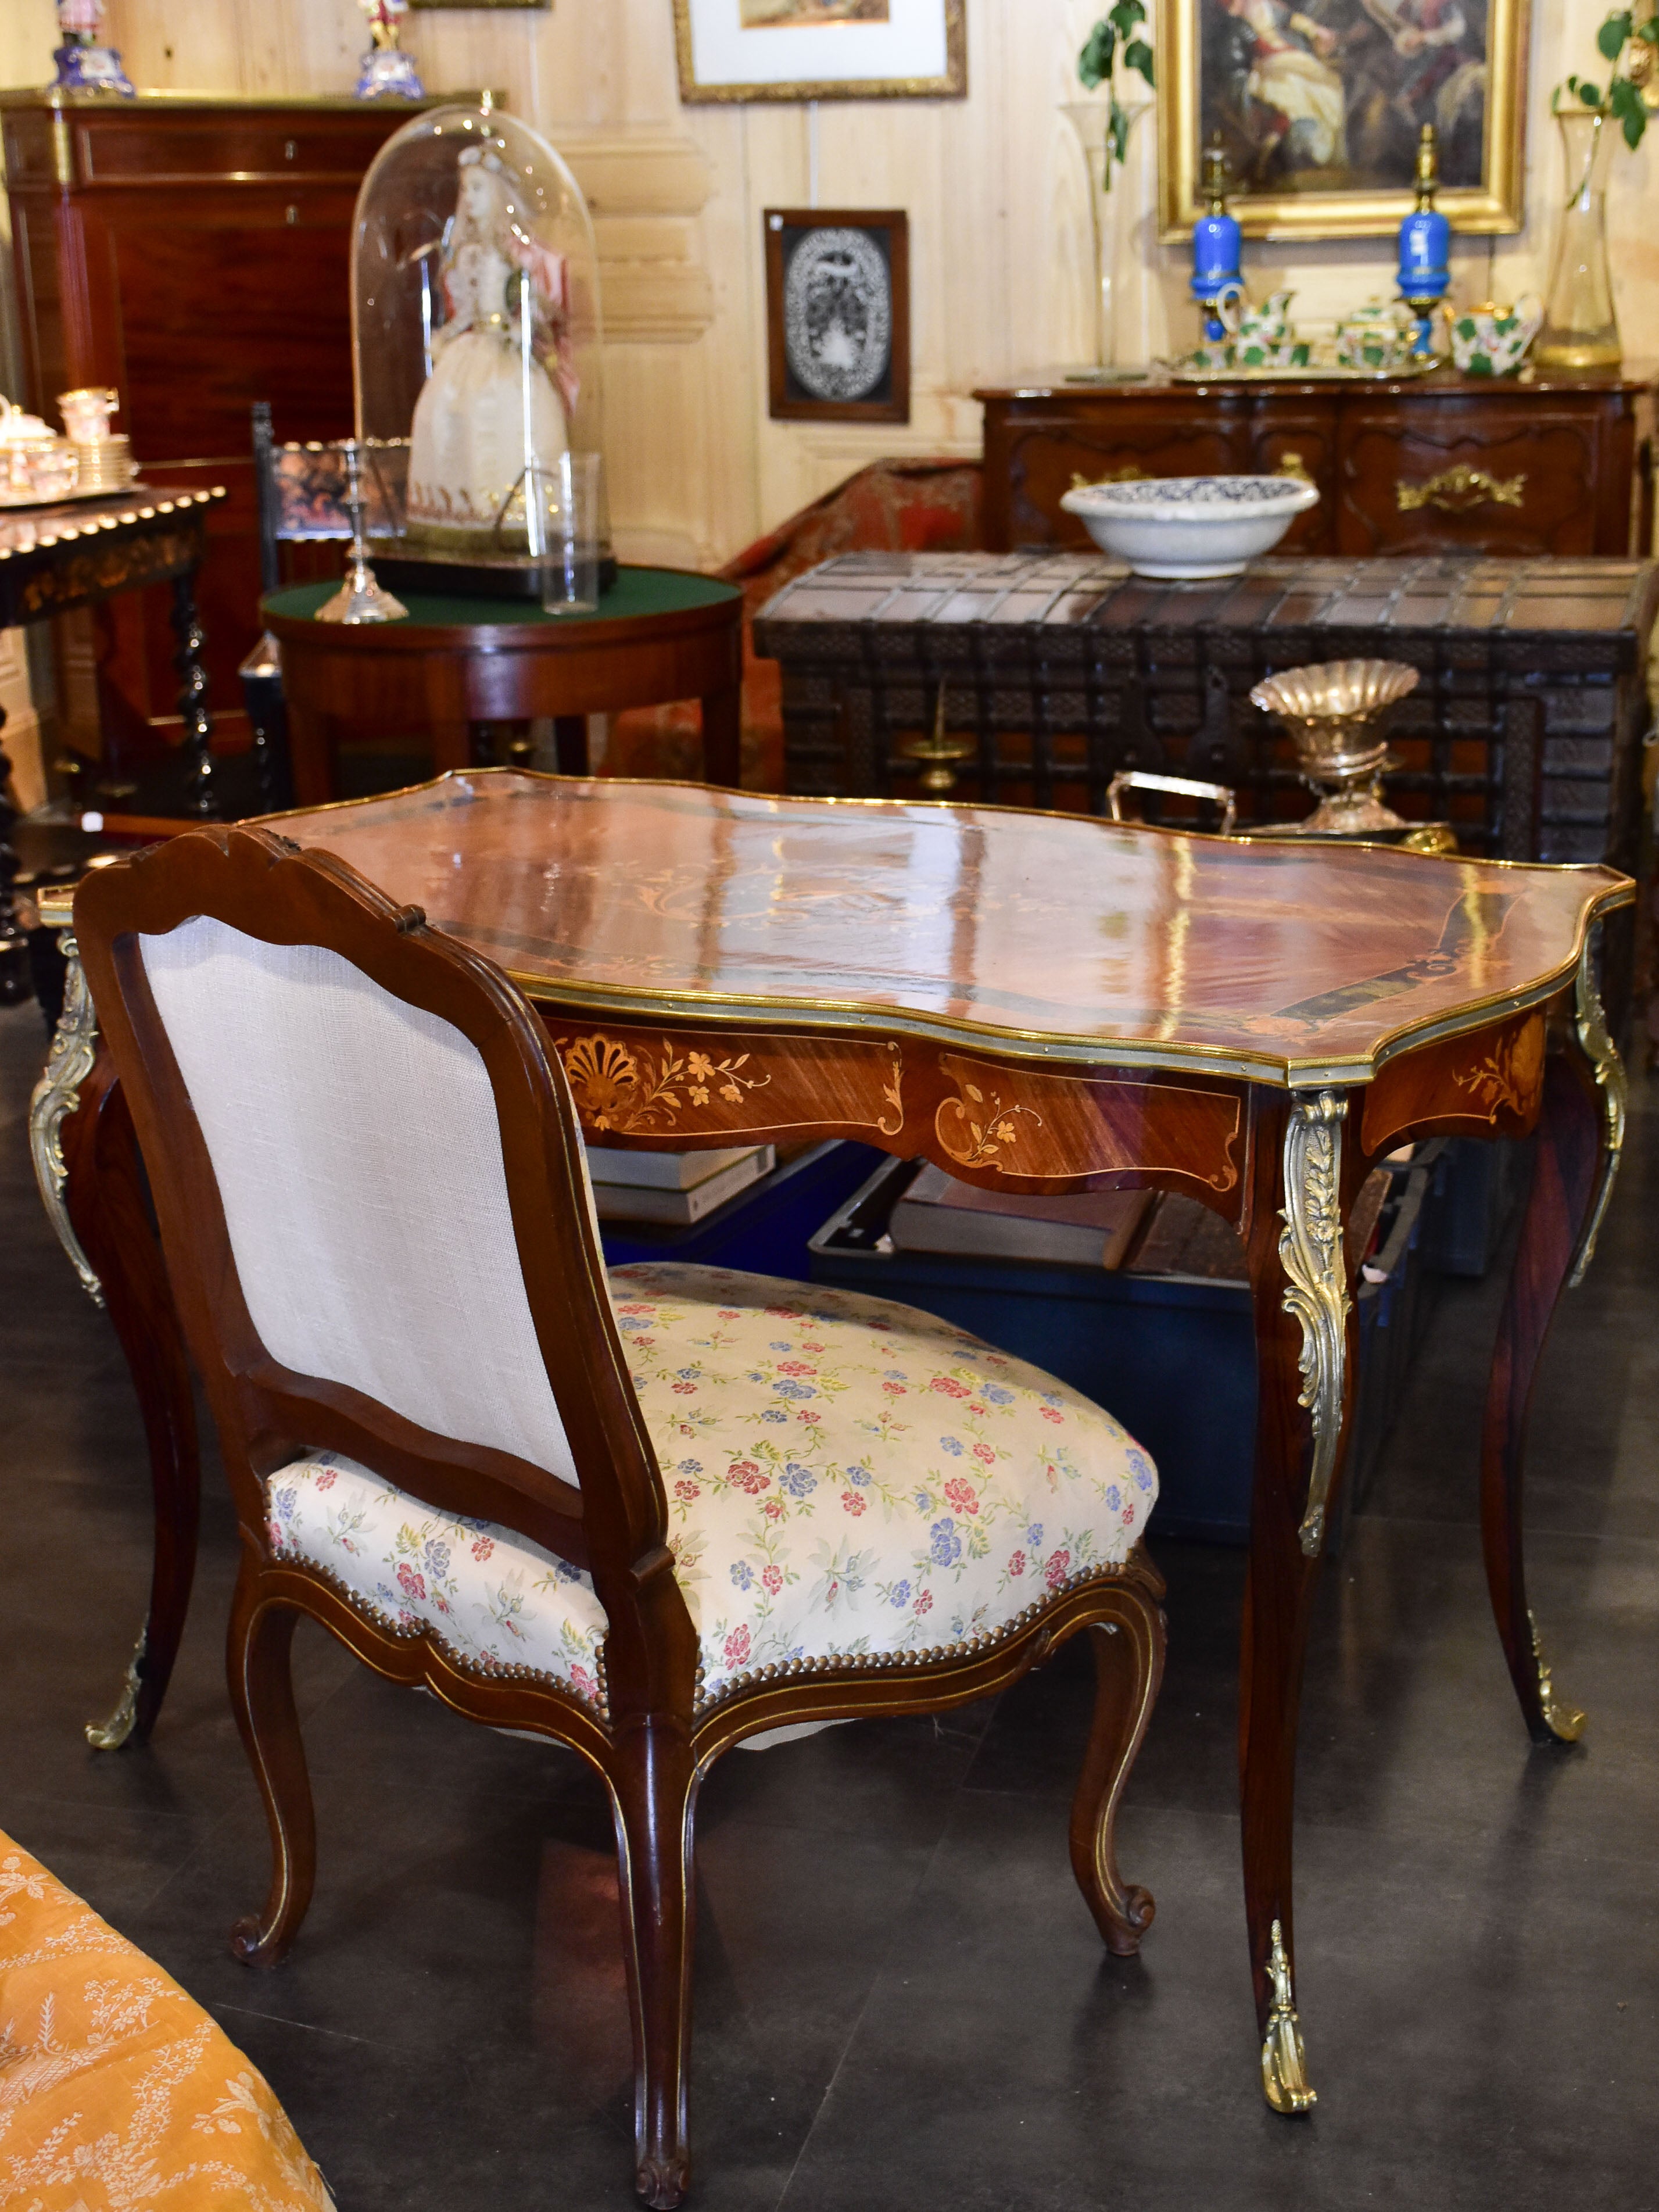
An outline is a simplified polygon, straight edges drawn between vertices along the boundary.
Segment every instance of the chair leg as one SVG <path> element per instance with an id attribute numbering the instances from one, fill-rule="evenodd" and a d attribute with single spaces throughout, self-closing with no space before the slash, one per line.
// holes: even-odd
<path id="1" fill-rule="evenodd" d="M 1091 1625 L 1097 1679 L 1095 1717 L 1073 1808 L 1069 1840 L 1073 1871 L 1109 1950 L 1119 1956 L 1133 1956 L 1155 1914 L 1154 1899 L 1144 1887 L 1124 1885 L 1115 1857 L 1115 1824 L 1120 1797 L 1145 1733 L 1162 1678 L 1166 1632 L 1162 1611 L 1149 1596 L 1127 1589 L 1120 1593 L 1117 1617 Z"/>
<path id="2" fill-rule="evenodd" d="M 697 1778 L 689 1747 L 671 1722 L 645 1720 L 622 1735 L 611 1784 L 619 1860 L 623 1929 L 635 2058 L 636 2191 L 642 2203 L 660 2212 L 681 2205 L 690 2181 L 686 2100 L 691 1967 L 693 1814 Z"/>
<path id="3" fill-rule="evenodd" d="M 240 1919 L 231 1932 L 232 1954 L 248 1965 L 267 1967 L 278 1963 L 297 1931 L 311 1899 L 315 1867 L 315 1836 L 313 1802 L 291 1682 L 290 1654 L 298 1613 L 263 1596 L 258 1565 L 245 1559 L 234 1595 L 228 1635 L 228 1673 L 231 1702 L 267 1813 L 273 1852 L 272 1882 L 264 1913 Z"/>

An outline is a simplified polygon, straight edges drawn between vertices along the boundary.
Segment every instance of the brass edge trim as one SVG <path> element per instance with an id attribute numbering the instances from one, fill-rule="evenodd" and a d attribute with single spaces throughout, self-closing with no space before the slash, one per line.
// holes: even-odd
<path id="1" fill-rule="evenodd" d="M 1595 970 L 1595 938 L 1587 936 L 1581 956 L 1576 985 L 1575 1029 L 1579 1045 L 1591 1064 L 1601 1111 L 1604 1141 L 1593 1199 L 1569 1272 L 1568 1287 L 1579 1287 L 1592 1261 L 1620 1164 L 1627 1116 L 1628 1079 L 1607 1023 Z"/>
<path id="2" fill-rule="evenodd" d="M 78 1107 L 80 1087 L 94 1066 L 99 1024 L 73 933 L 65 928 L 58 940 L 67 962 L 63 1005 L 44 1071 L 32 1092 L 28 1115 L 29 1145 L 38 1187 L 45 1212 L 85 1291 L 100 1309 L 106 1304 L 100 1280 L 90 1264 L 70 1219 L 65 1193 L 69 1176 L 61 1143 L 61 1125 Z"/>
<path id="3" fill-rule="evenodd" d="M 790 1028 L 846 1031 L 848 1023 L 932 1042 L 995 1042 L 1025 1046 L 1025 1057 L 1090 1065 L 1196 1070 L 1286 1089 L 1364 1085 L 1392 1058 L 1423 1044 L 1480 1029 L 1504 1013 L 1523 1011 L 1555 995 L 1577 969 L 1591 927 L 1604 915 L 1635 901 L 1635 882 L 1601 863 L 1551 864 L 1413 854 L 1413 865 L 1511 869 L 1556 876 L 1595 875 L 1608 879 L 1606 890 L 1582 907 L 1571 952 L 1558 967 L 1518 991 L 1498 993 L 1383 1034 L 1370 1054 L 1321 1060 L 1199 1045 L 1162 1044 L 930 1018 L 910 1010 L 882 1008 L 831 1000 L 717 995 L 706 990 L 653 991 L 641 987 L 562 983 L 499 963 L 532 1001 L 623 1016 L 638 1012 L 651 1023 L 691 1018 L 713 1027 L 754 1013 Z M 573 777 L 507 767 L 452 770 L 392 796 L 410 799 L 453 780 L 473 782 L 496 776 L 553 783 L 615 782 L 631 787 L 722 793 L 725 789 L 688 779 Z M 1127 836 L 1192 836 L 1191 832 L 1006 805 L 970 811 L 1064 821 Z M 732 796 L 798 806 L 896 808 L 950 805 L 952 802 L 738 793 Z M 258 826 L 385 803 L 378 799 L 332 801 L 248 818 Z M 1231 843 L 1279 842 L 1283 840 L 1243 837 Z"/>
<path id="4" fill-rule="evenodd" d="M 1313 1443 L 1305 1509 L 1297 1535 L 1304 1556 L 1317 1559 L 1322 1550 L 1329 1494 L 1338 1462 L 1346 1381 L 1348 1298 L 1340 1203 L 1343 1128 L 1349 1106 L 1346 1093 L 1322 1090 L 1295 1095 L 1283 1144 L 1284 1208 L 1278 1253 L 1287 1279 L 1282 1309 L 1302 1327 L 1299 1365 L 1304 1384 L 1297 1403 L 1310 1413 Z"/>

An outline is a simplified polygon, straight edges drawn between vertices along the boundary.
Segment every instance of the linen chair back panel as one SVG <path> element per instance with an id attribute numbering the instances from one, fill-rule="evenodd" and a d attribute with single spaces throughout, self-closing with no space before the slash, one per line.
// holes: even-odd
<path id="1" fill-rule="evenodd" d="M 356 1389 L 432 1433 L 513 1455 L 574 1484 L 577 1471 L 536 1334 L 515 1242 L 495 1095 L 479 1049 L 448 1022 L 397 998 L 337 953 L 319 946 L 268 944 L 204 915 L 139 939 L 147 979 L 206 1144 L 249 1316 L 268 1353 L 294 1373 Z"/>

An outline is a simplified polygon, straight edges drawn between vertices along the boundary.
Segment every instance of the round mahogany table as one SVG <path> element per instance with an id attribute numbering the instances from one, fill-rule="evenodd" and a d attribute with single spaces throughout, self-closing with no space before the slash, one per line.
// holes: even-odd
<path id="1" fill-rule="evenodd" d="M 321 583 L 281 589 L 262 600 L 262 619 L 280 644 L 295 804 L 319 805 L 336 798 L 335 750 L 341 738 L 426 736 L 433 748 L 434 773 L 474 766 L 473 724 L 552 717 L 562 771 L 587 772 L 586 715 L 693 698 L 702 702 L 706 781 L 738 786 L 742 593 L 732 586 L 686 571 L 624 567 L 593 617 L 548 615 L 532 603 L 402 592 L 409 619 L 379 624 L 320 623 L 314 615 L 337 587 Z"/>

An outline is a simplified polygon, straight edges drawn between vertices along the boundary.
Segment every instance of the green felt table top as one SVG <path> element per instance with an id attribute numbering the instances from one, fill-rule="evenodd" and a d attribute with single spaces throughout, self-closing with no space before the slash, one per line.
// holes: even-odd
<path id="1" fill-rule="evenodd" d="M 738 587 L 715 579 L 684 571 L 623 566 L 615 586 L 603 596 L 597 616 L 586 617 L 549 614 L 533 601 L 400 592 L 411 623 L 438 628 L 518 624 L 554 625 L 562 629 L 579 630 L 587 620 L 603 622 L 657 617 L 741 600 Z M 337 587 L 334 582 L 291 586 L 266 595 L 262 603 L 266 615 L 297 620 L 311 619 Z"/>

